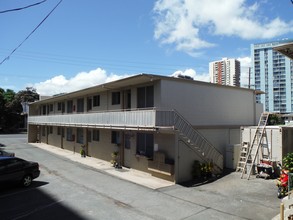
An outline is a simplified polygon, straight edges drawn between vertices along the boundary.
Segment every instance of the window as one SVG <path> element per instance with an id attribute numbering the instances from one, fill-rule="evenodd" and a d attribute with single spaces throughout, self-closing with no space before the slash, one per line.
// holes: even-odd
<path id="1" fill-rule="evenodd" d="M 84 99 L 82 98 L 80 99 L 78 99 L 77 102 L 77 112 L 84 112 Z"/>
<path id="2" fill-rule="evenodd" d="M 143 87 L 137 88 L 137 107 L 140 108 L 145 108 L 154 107 L 154 87 L 152 86 L 146 86 L 148 87 Z"/>
<path id="3" fill-rule="evenodd" d="M 120 144 L 120 133 L 117 131 L 112 131 L 111 138 L 111 143 L 116 144 Z"/>
<path id="4" fill-rule="evenodd" d="M 51 125 L 49 128 L 49 133 L 52 134 L 53 134 L 53 127 Z"/>
<path id="5" fill-rule="evenodd" d="M 112 92 L 112 105 L 116 105 L 120 104 L 120 92 Z"/>
<path id="6" fill-rule="evenodd" d="M 65 111 L 65 103 L 63 102 L 62 101 L 61 108 L 62 113 L 66 112 Z"/>
<path id="7" fill-rule="evenodd" d="M 153 134 L 141 133 L 137 133 L 137 154 L 145 156 L 151 158 L 153 157 L 153 153 L 154 139 Z"/>
<path id="8" fill-rule="evenodd" d="M 45 115 L 46 115 L 46 106 L 44 106 L 46 105 L 42 106 L 42 114 Z"/>
<path id="9" fill-rule="evenodd" d="M 57 110 L 60 111 L 61 111 L 62 107 L 62 103 L 60 102 L 58 102 L 57 105 Z"/>
<path id="10" fill-rule="evenodd" d="M 87 111 L 93 110 L 92 109 L 92 98 L 87 98 Z"/>
<path id="11" fill-rule="evenodd" d="M 93 141 L 99 141 L 100 137 L 100 135 L 99 130 L 95 129 L 93 131 Z"/>
<path id="12" fill-rule="evenodd" d="M 83 144 L 84 143 L 83 128 L 77 128 L 77 143 Z"/>
<path id="13" fill-rule="evenodd" d="M 68 101 L 67 102 L 67 113 L 72 113 L 73 111 L 73 102 L 74 101 L 70 100 Z"/>
<path id="14" fill-rule="evenodd" d="M 97 96 L 93 96 L 93 106 L 95 107 L 100 106 L 100 95 L 95 95 Z"/>
<path id="15" fill-rule="evenodd" d="M 153 86 L 150 86 L 146 87 L 146 107 L 154 107 L 154 90 Z"/>
<path id="16" fill-rule="evenodd" d="M 145 87 L 140 87 L 142 88 L 137 88 L 137 107 L 140 108 L 144 108 L 145 106 Z"/>
<path id="17" fill-rule="evenodd" d="M 65 111 L 65 106 L 64 102 L 58 102 L 57 105 L 57 111 L 61 111 L 63 114 Z"/>
<path id="18" fill-rule="evenodd" d="M 53 104 L 50 104 L 49 107 L 50 111 L 53 111 Z"/>
<path id="19" fill-rule="evenodd" d="M 65 140 L 70 141 L 74 141 L 75 140 L 75 136 L 73 134 L 73 129 L 71 128 L 67 128 L 67 139 Z"/>

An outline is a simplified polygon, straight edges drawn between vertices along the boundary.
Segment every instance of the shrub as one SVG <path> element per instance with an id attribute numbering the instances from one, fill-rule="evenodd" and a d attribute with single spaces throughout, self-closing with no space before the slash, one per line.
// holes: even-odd
<path id="1" fill-rule="evenodd" d="M 288 153 L 283 159 L 283 168 L 285 169 L 290 171 L 288 172 L 293 172 L 293 153 Z"/>

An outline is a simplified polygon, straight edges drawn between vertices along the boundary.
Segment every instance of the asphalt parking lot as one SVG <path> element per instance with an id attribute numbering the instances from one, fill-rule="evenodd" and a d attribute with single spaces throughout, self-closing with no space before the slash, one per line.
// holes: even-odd
<path id="1" fill-rule="evenodd" d="M 148 175 L 144 175 L 138 172 L 134 172 L 125 168 L 121 170 L 116 170 L 105 162 L 91 158 L 82 158 L 76 154 L 65 152 L 57 148 L 47 145 L 40 146 L 25 144 L 26 136 L 0 136 L 0 143 L 7 144 L 9 149 L 16 152 L 17 155 L 42 158 L 40 161 L 42 170 L 42 176 L 38 178 L 36 183 L 43 183 L 38 187 L 38 192 L 53 195 L 54 201 L 50 204 L 69 202 L 64 207 L 71 207 L 72 210 L 79 209 L 81 204 L 76 204 L 72 198 L 71 190 L 79 188 L 81 192 L 89 190 L 94 193 L 88 199 L 84 199 L 85 203 L 83 213 L 91 213 L 93 217 L 79 216 L 83 219 L 101 219 L 97 216 L 109 217 L 104 219 L 110 219 L 114 218 L 127 219 L 126 215 L 130 216 L 134 219 L 225 219 L 271 219 L 279 213 L 279 206 L 281 201 L 277 197 L 277 188 L 273 179 L 258 179 L 253 176 L 248 180 L 240 178 L 240 173 L 232 172 L 212 181 L 200 184 L 198 183 L 187 183 L 183 185 L 166 183 L 162 183 Z M 112 215 L 102 215 L 101 211 L 95 211 L 98 206 L 104 206 L 112 209 Z M 62 173 L 56 171 L 59 163 L 63 165 Z M 0 195 L 1 201 L 7 203 L 7 196 Z M 125 215 L 118 216 L 113 210 L 118 210 Z M 84 179 L 84 177 L 88 171 L 94 174 Z M 55 191 L 61 190 L 61 186 L 64 186 L 62 194 L 56 193 Z M 15 201 L 14 194 L 10 193 L 11 197 L 11 202 Z M 39 215 L 37 216 L 42 216 L 38 208 L 34 208 Z M 52 150 L 49 152 L 43 149 L 44 147 Z M 83 165 L 76 168 L 77 162 Z M 110 199 L 116 203 L 108 203 Z M 34 203 L 32 207 L 38 205 L 38 203 Z M 118 184 L 118 188 L 112 189 Z M 65 191 L 69 194 L 67 198 Z M 0 213 L 6 211 L 1 209 Z M 77 178 L 72 176 L 77 174 Z M 87 210 L 88 206 L 92 209 Z M 64 178 L 67 182 L 65 185 Z M 92 179 L 92 183 L 88 182 Z M 72 166 L 76 167 L 74 170 Z"/>
<path id="2" fill-rule="evenodd" d="M 169 182 L 159 180 L 148 175 L 123 168 L 127 172 L 123 172 L 114 169 L 111 165 L 106 162 L 92 158 L 81 159 L 79 156 L 71 154 L 67 154 L 49 145 L 39 144 L 34 144 L 34 145 L 53 152 L 53 153 L 62 154 L 66 157 L 78 162 L 86 164 L 100 170 L 102 170 L 108 174 L 155 190 L 165 193 L 181 200 L 190 202 L 206 209 L 202 213 L 200 218 L 194 218 L 197 219 L 204 219 L 208 218 L 215 219 L 271 219 L 279 213 L 279 208 L 281 200 L 277 198 L 277 188 L 275 184 L 275 179 L 267 179 L 257 178 L 253 175 L 247 180 L 246 178 L 240 179 L 241 173 L 228 171 L 221 178 L 215 178 L 210 181 L 202 182 L 190 182 L 182 184 L 173 184 Z M 100 164 L 104 164 L 104 167 L 94 165 L 96 164 Z M 210 212 L 215 209 L 215 213 Z"/>

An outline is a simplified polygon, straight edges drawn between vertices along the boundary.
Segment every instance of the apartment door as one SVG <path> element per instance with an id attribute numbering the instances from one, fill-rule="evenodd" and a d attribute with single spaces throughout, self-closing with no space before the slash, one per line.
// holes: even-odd
<path id="1" fill-rule="evenodd" d="M 127 133 L 125 134 L 124 132 L 124 161 L 123 165 L 126 167 L 130 168 L 131 166 L 131 143 L 130 138 L 131 140 L 131 135 Z"/>

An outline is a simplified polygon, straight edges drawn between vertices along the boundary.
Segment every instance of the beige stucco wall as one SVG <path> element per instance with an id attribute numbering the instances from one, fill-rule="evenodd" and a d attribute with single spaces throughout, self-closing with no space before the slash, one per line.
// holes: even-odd
<path id="1" fill-rule="evenodd" d="M 217 150 L 223 154 L 225 154 L 225 150 L 228 145 L 240 144 L 240 128 L 236 129 L 237 128 L 210 128 L 208 129 L 198 129 L 197 131 L 205 137 Z"/>
<path id="2" fill-rule="evenodd" d="M 28 141 L 29 143 L 33 143 L 38 141 L 37 138 L 37 131 L 38 133 L 37 128 L 37 126 L 35 125 L 28 125 Z"/>
<path id="3" fill-rule="evenodd" d="M 61 135 L 58 135 L 57 132 L 57 127 L 54 126 L 53 128 L 53 132 L 52 134 L 48 134 L 48 144 L 51 145 L 58 146 L 56 147 L 61 147 L 61 137 L 62 139 Z"/>
<path id="4" fill-rule="evenodd" d="M 161 152 L 165 153 L 166 158 L 173 159 L 174 161 L 175 157 L 175 148 L 176 144 L 175 135 L 173 134 L 167 134 L 161 133 L 159 134 L 155 134 L 154 136 L 155 144 L 159 145 L 158 146 L 158 150 Z"/>
<path id="5" fill-rule="evenodd" d="M 188 83 L 185 83 L 181 81 L 163 80 L 162 79 L 160 91 L 161 91 L 160 98 L 161 102 L 159 107 L 176 110 L 193 125 L 200 126 L 210 126 L 219 125 L 223 126 L 228 125 L 255 125 L 255 100 L 254 91 L 246 89 L 235 89 L 234 87 L 222 86 L 217 86 L 204 83 L 199 83 L 195 86 L 192 82 Z"/>
<path id="6" fill-rule="evenodd" d="M 88 142 L 88 154 L 89 156 L 97 158 L 111 162 L 110 161 L 112 160 L 111 153 L 112 153 L 119 150 L 119 148 L 116 144 L 112 144 L 111 141 L 111 130 L 99 129 L 100 134 L 99 139 L 99 141 L 94 141 Z"/>
<path id="7" fill-rule="evenodd" d="M 179 139 L 177 147 L 178 157 L 178 158 L 176 161 L 175 167 L 176 177 L 176 182 L 183 182 L 188 181 L 192 179 L 192 167 L 195 160 L 200 161 L 198 162 L 203 162 L 201 158 L 199 157 L 197 153 L 188 146 L 187 146 L 185 142 Z"/>

